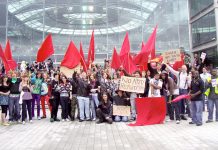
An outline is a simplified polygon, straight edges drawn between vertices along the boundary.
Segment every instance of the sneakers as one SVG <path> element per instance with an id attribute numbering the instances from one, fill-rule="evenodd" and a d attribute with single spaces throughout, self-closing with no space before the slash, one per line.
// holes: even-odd
<path id="1" fill-rule="evenodd" d="M 91 119 L 87 119 L 86 121 L 93 121 Z"/>
<path id="2" fill-rule="evenodd" d="M 80 119 L 79 122 L 83 122 L 85 120 Z"/>
<path id="3" fill-rule="evenodd" d="M 52 118 L 50 118 L 50 122 L 54 122 L 54 119 Z"/>
<path id="4" fill-rule="evenodd" d="M 196 124 L 196 126 L 202 126 L 202 122 L 201 124 Z"/>
<path id="5" fill-rule="evenodd" d="M 177 119 L 176 124 L 180 124 L 180 121 L 178 120 Z"/>
<path id="6" fill-rule="evenodd" d="M 6 122 L 1 125 L 5 126 L 9 126 L 10 124 Z"/>
<path id="7" fill-rule="evenodd" d="M 23 121 L 22 124 L 25 125 L 25 121 Z"/>
<path id="8" fill-rule="evenodd" d="M 171 119 L 167 119 L 166 122 L 171 122 L 172 120 Z"/>
<path id="9" fill-rule="evenodd" d="M 70 121 L 67 117 L 67 119 L 64 120 L 68 122 Z"/>
<path id="10" fill-rule="evenodd" d="M 60 119 L 56 118 L 57 119 L 53 119 L 55 120 L 53 121 L 60 122 Z"/>
<path id="11" fill-rule="evenodd" d="M 194 124 L 196 123 L 190 122 L 188 123 L 190 124 Z"/>
<path id="12" fill-rule="evenodd" d="M 211 120 L 207 120 L 206 123 L 210 123 L 214 121 Z"/>
<path id="13" fill-rule="evenodd" d="M 97 118 L 93 118 L 92 121 L 95 121 L 96 119 Z"/>
<path id="14" fill-rule="evenodd" d="M 39 120 L 41 120 L 41 117 L 39 116 L 36 118 Z"/>
<path id="15" fill-rule="evenodd" d="M 31 120 L 28 122 L 33 123 L 33 121 Z"/>
<path id="16" fill-rule="evenodd" d="M 62 119 L 62 122 L 65 122 L 65 119 Z"/>
<path id="17" fill-rule="evenodd" d="M 181 115 L 181 119 L 183 120 L 187 120 L 187 118 L 183 115 Z"/>

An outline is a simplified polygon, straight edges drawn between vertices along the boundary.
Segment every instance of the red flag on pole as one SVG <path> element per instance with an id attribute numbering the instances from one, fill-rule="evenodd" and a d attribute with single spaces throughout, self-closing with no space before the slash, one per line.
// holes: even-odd
<path id="1" fill-rule="evenodd" d="M 132 57 L 128 52 L 126 56 L 125 54 L 124 60 L 122 64 L 124 69 L 130 74 L 134 73 L 137 69 L 137 67 L 134 63 Z"/>
<path id="2" fill-rule="evenodd" d="M 93 30 L 90 41 L 89 49 L 88 54 L 88 67 L 90 64 L 91 63 L 95 60 L 95 48 L 94 35 L 94 30 Z"/>
<path id="3" fill-rule="evenodd" d="M 80 61 L 82 66 L 83 66 L 84 71 L 87 72 L 87 65 L 85 61 L 85 59 L 82 47 L 82 43 L 80 41 L 80 51 L 81 61 Z"/>
<path id="4" fill-rule="evenodd" d="M 54 51 L 52 39 L 52 35 L 50 34 L 49 34 L 44 41 L 38 51 L 37 56 L 37 62 L 42 62 L 44 61 L 53 54 L 54 54 Z"/>
<path id="5" fill-rule="evenodd" d="M 150 36 L 146 44 L 146 45 L 151 56 L 151 59 L 154 59 L 156 54 L 155 51 L 156 36 L 157 28 L 157 24 L 155 28 L 156 29 L 154 29 L 152 34 Z"/>
<path id="6" fill-rule="evenodd" d="M 121 65 L 120 58 L 116 50 L 116 48 L 114 48 L 112 59 L 111 66 L 111 68 L 116 69 L 118 69 Z"/>
<path id="7" fill-rule="evenodd" d="M 121 62 L 125 59 L 123 59 L 125 56 L 126 55 L 130 52 L 130 44 L 128 35 L 128 31 L 126 34 L 121 48 L 120 55 Z"/>
<path id="8" fill-rule="evenodd" d="M 184 64 L 184 58 L 185 60 L 184 56 L 185 58 L 184 54 L 181 54 L 181 61 L 177 61 L 173 64 L 172 68 L 175 70 L 177 70 L 183 66 Z"/>
<path id="9" fill-rule="evenodd" d="M 11 49 L 10 45 L 10 41 L 8 40 L 6 44 L 5 51 L 5 56 L 7 60 L 8 66 L 9 64 L 10 69 L 15 70 L 17 66 L 17 64 L 15 60 L 13 58 Z"/>
<path id="10" fill-rule="evenodd" d="M 66 52 L 64 57 L 61 63 L 61 66 L 64 66 L 70 69 L 72 69 L 76 67 L 80 62 L 81 58 L 80 53 L 79 54 L 78 50 L 73 42 L 71 41 Z"/>
<path id="11" fill-rule="evenodd" d="M 10 66 L 9 66 L 6 58 L 2 48 L 0 44 L 0 58 L 1 58 L 5 68 L 6 72 L 10 71 Z"/>

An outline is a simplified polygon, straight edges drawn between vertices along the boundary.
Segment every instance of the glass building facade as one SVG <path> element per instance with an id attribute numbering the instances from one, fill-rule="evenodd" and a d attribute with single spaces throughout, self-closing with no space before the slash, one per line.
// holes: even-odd
<path id="1" fill-rule="evenodd" d="M 56 63 L 61 61 L 71 39 L 77 46 L 79 49 L 79 43 L 82 42 L 85 55 L 87 55 L 90 37 L 93 29 L 95 34 L 95 39 L 96 61 L 99 62 L 106 58 L 110 58 L 114 47 L 119 51 L 123 41 L 126 32 L 128 32 L 131 45 L 131 52 L 137 52 L 140 50 L 142 41 L 146 42 L 154 27 L 158 24 L 156 48 L 159 54 L 163 51 L 182 47 L 188 51 L 190 50 L 188 23 L 188 0 L 0 0 L 0 42 L 4 49 L 4 47 L 7 40 L 10 40 L 14 57 L 19 61 L 34 61 L 36 57 L 36 53 L 43 40 L 48 34 L 52 34 L 55 51 L 53 58 Z M 208 30 L 213 30 L 214 22 L 211 21 L 208 25 Z M 197 30 L 195 31 L 197 36 L 200 34 L 207 34 Z M 208 21 L 213 15 L 212 14 L 204 18 Z M 208 39 L 200 39 L 200 42 L 206 40 Z M 198 22 L 194 25 L 198 28 Z M 195 9 L 200 10 L 200 6 Z M 214 38 L 212 34 L 210 38 Z"/>
<path id="2" fill-rule="evenodd" d="M 207 53 L 207 65 L 211 65 L 216 66 L 218 65 L 218 59 L 217 46 L 218 42 L 217 38 L 218 34 L 217 35 L 218 7 L 217 9 L 218 1 L 216 0 L 189 0 L 189 18 L 190 26 L 189 24 L 190 32 L 190 41 L 191 51 L 200 55 L 203 51 Z"/>

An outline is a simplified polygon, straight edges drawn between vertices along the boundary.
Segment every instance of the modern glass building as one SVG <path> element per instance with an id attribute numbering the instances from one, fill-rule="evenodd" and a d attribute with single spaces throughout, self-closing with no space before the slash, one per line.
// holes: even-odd
<path id="1" fill-rule="evenodd" d="M 128 32 L 130 40 L 132 52 L 137 52 L 140 50 L 142 41 L 146 42 L 154 27 L 158 25 L 156 48 L 159 53 L 163 51 L 182 47 L 186 51 L 190 50 L 189 40 L 188 7 L 188 0 L 0 0 L 0 44 L 4 47 L 8 38 L 11 42 L 12 50 L 15 57 L 18 61 L 35 61 L 36 53 L 43 39 L 50 33 L 52 34 L 55 51 L 53 58 L 55 62 L 60 62 L 71 40 L 79 47 L 80 40 L 83 44 L 83 48 L 86 54 L 88 49 L 90 37 L 93 29 L 95 31 L 96 55 L 96 61 L 101 62 L 106 58 L 110 58 L 114 47 L 119 51 L 126 32 Z M 211 34 L 209 39 L 205 37 L 200 40 L 200 42 L 193 40 L 192 45 L 197 46 L 203 42 L 210 40 L 215 36 L 216 40 L 216 30 Z M 214 9 L 204 17 L 201 21 L 205 21 L 214 17 Z M 196 18 L 199 12 L 203 9 L 199 6 L 192 13 L 192 17 Z M 208 25 L 208 30 L 215 30 L 214 22 L 211 21 Z M 194 19 L 192 25 L 198 27 L 198 22 L 194 23 Z M 212 6 L 214 2 L 212 2 L 207 6 Z"/>
<path id="2" fill-rule="evenodd" d="M 206 52 L 208 60 L 207 61 L 208 64 L 218 65 L 218 56 L 217 52 L 218 38 L 217 30 L 218 24 L 218 10 L 217 5 L 218 7 L 218 1 L 216 0 L 189 0 L 189 19 L 190 25 L 189 23 L 190 35 L 190 40 L 191 52 L 196 53 L 200 55 L 202 52 Z"/>

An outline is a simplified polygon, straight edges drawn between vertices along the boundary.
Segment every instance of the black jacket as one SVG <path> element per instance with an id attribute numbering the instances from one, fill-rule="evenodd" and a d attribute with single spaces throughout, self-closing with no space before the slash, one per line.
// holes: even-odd
<path id="1" fill-rule="evenodd" d="M 126 99 L 128 98 L 125 96 L 119 97 L 121 96 L 117 95 L 113 97 L 113 104 L 115 105 L 126 106 L 130 106 L 130 101 Z"/>

